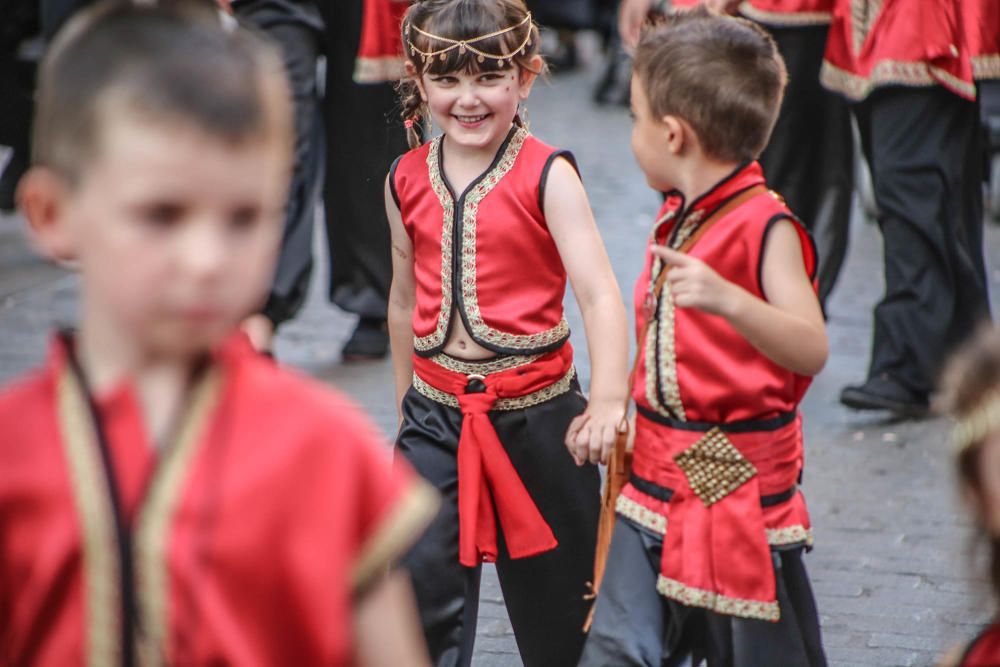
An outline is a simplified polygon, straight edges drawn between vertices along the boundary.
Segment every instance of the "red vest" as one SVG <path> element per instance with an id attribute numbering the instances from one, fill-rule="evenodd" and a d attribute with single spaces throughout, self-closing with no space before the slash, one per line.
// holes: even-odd
<path id="1" fill-rule="evenodd" d="M 764 357 L 724 319 L 695 309 L 675 309 L 667 286 L 653 314 L 657 317 L 640 350 L 644 358 L 638 367 L 632 394 L 639 406 L 667 416 L 672 413 L 679 419 L 716 423 L 769 418 L 794 410 L 812 379 L 791 372 Z M 746 289 L 752 295 L 766 299 L 760 284 L 760 268 L 766 232 L 775 221 L 794 218 L 782 200 L 766 192 L 747 201 L 718 220 L 692 248 L 689 254 L 706 262 L 724 278 Z M 686 208 L 680 223 L 682 229 L 708 216 L 731 197 L 752 186 L 765 183 L 761 169 L 756 162 L 742 168 Z M 648 250 L 645 267 L 636 284 L 634 295 L 638 331 L 645 327 L 647 294 L 663 263 Z M 663 244 L 671 236 L 684 202 L 681 196 L 669 196 L 649 241 Z M 802 242 L 805 265 L 811 276 L 816 264 L 812 242 L 806 231 L 796 223 Z"/>
<path id="2" fill-rule="evenodd" d="M 994 623 L 982 632 L 968 647 L 960 663 L 960 667 L 990 667 L 1000 664 L 1000 624 Z"/>
<path id="3" fill-rule="evenodd" d="M 455 193 L 444 176 L 442 136 L 402 156 L 393 167 L 390 177 L 392 191 L 414 250 L 416 297 L 413 322 L 415 352 L 421 356 L 431 356 L 443 348 L 456 315 L 477 344 L 500 354 L 533 354 L 555 349 L 568 340 L 569 328 L 562 311 L 567 277 L 557 247 L 548 230 L 542 206 L 545 180 L 550 164 L 560 155 L 572 156 L 541 143 L 522 128 L 514 126 L 489 168 L 461 193 Z"/>
<path id="4" fill-rule="evenodd" d="M 779 27 L 791 27 L 829 24 L 831 20 L 832 10 L 834 0 L 745 0 L 739 4 L 739 14 L 765 25 Z M 680 9 L 691 8 L 702 4 L 702 0 L 674 0 L 673 7 Z"/>
<path id="5" fill-rule="evenodd" d="M 995 0 L 959 0 L 949 1 L 907 0 L 836 0 L 821 77 L 824 86 L 853 100 L 863 100 L 874 88 L 893 85 L 914 86 L 939 85 L 967 99 L 974 99 L 976 94 L 974 80 L 1000 77 L 1000 4 Z"/>

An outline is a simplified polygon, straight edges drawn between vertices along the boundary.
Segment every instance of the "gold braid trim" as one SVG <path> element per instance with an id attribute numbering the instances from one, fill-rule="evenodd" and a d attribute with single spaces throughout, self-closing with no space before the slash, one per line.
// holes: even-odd
<path id="1" fill-rule="evenodd" d="M 155 474 L 146 500 L 138 517 L 134 545 L 140 607 L 143 621 L 140 648 L 141 663 L 145 666 L 166 664 L 169 626 L 169 571 L 167 551 L 171 526 L 180 498 L 180 493 L 210 416 L 216 405 L 221 392 L 222 374 L 216 367 L 207 371 L 193 391 L 176 438 L 164 452 Z"/>
<path id="2" fill-rule="evenodd" d="M 978 80 L 983 79 L 1000 79 L 1000 54 L 992 54 L 990 55 L 984 55 L 974 56 L 971 58 L 974 78 Z"/>
<path id="3" fill-rule="evenodd" d="M 661 536 L 666 535 L 667 525 L 667 518 L 661 514 L 653 511 L 628 497 L 624 495 L 619 495 L 616 501 L 616 513 Z"/>
<path id="4" fill-rule="evenodd" d="M 744 618 L 757 619 L 769 621 L 778 621 L 780 617 L 780 610 L 777 601 L 770 602 L 732 598 L 715 592 L 690 587 L 678 581 L 666 577 L 661 574 L 658 578 L 657 591 L 663 596 L 688 606 L 704 608 L 717 613 Z"/>
<path id="5" fill-rule="evenodd" d="M 1000 390 L 996 390 L 986 395 L 974 409 L 961 417 L 954 427 L 952 433 L 952 440 L 956 451 L 960 452 L 984 440 L 992 433 L 1000 430 Z"/>
<path id="6" fill-rule="evenodd" d="M 850 6 L 851 12 L 851 25 L 854 53 L 860 53 L 870 31 L 882 8 L 882 0 L 851 0 Z"/>
<path id="7" fill-rule="evenodd" d="M 814 536 L 812 530 L 808 529 L 801 525 L 793 525 L 777 529 L 765 529 L 768 543 L 771 546 L 785 546 L 802 543 L 811 548 L 814 543 Z"/>
<path id="8" fill-rule="evenodd" d="M 819 11 L 815 12 L 778 12 L 762 10 L 755 7 L 749 2 L 745 0 L 739 6 L 740 15 L 759 23 L 782 27 L 800 27 L 826 25 L 832 22 L 832 13 Z"/>
<path id="9" fill-rule="evenodd" d="M 532 14 L 528 11 L 526 16 L 519 22 L 506 28 L 468 39 L 458 40 L 428 32 L 408 22 L 404 27 L 404 32 L 411 55 L 415 56 L 419 55 L 424 63 L 439 56 L 441 60 L 445 60 L 449 52 L 456 49 L 462 56 L 467 51 L 476 54 L 478 62 L 482 63 L 486 59 L 497 60 L 497 67 L 503 67 L 506 61 L 512 60 L 518 53 L 524 55 L 528 46 L 532 43 Z M 495 54 L 483 51 L 477 48 L 473 44 L 509 33 L 528 24 L 528 30 L 522 42 L 510 52 Z M 409 37 L 411 31 L 418 33 L 423 36 L 450 45 L 443 48 L 431 51 L 423 51 L 417 47 Z"/>
<path id="10" fill-rule="evenodd" d="M 523 409 L 537 405 L 568 392 L 576 375 L 575 367 L 571 367 L 564 376 L 552 384 L 539 390 L 523 396 L 499 398 L 491 409 L 495 411 L 511 411 Z M 427 398 L 444 405 L 458 409 L 460 405 L 456 396 L 433 387 L 415 373 L 413 377 L 413 386 L 416 391 Z"/>
<path id="11" fill-rule="evenodd" d="M 542 354 L 528 355 L 502 355 L 486 361 L 476 362 L 465 361 L 445 354 L 439 354 L 430 358 L 431 361 L 448 370 L 466 375 L 477 374 L 484 376 L 530 364 L 542 356 Z"/>
<path id="12" fill-rule="evenodd" d="M 820 76 L 821 82 L 826 88 L 844 95 L 854 101 L 861 101 L 875 89 L 882 86 L 899 85 L 914 87 L 926 87 L 940 84 L 955 92 L 974 99 L 976 92 L 975 85 L 961 80 L 946 71 L 922 62 L 908 62 L 884 60 L 876 64 L 867 78 L 841 69 L 827 61 L 823 62 Z"/>
<path id="13" fill-rule="evenodd" d="M 103 470 L 95 428 L 85 392 L 68 364 L 58 379 L 57 398 L 60 428 L 81 533 L 84 599 L 85 655 L 86 664 L 93 666 L 112 665 L 121 663 L 120 624 L 121 593 L 119 583 L 120 564 L 113 521 L 114 509 L 111 505 L 107 478 Z"/>
<path id="14" fill-rule="evenodd" d="M 440 147 L 443 136 L 438 136 L 431 143 L 426 160 L 430 183 L 438 199 L 443 211 L 441 247 L 441 308 L 435 330 L 427 336 L 414 336 L 414 345 L 416 350 L 423 351 L 434 349 L 444 343 L 452 308 L 452 259 L 454 212 L 454 202 L 440 172 Z"/>

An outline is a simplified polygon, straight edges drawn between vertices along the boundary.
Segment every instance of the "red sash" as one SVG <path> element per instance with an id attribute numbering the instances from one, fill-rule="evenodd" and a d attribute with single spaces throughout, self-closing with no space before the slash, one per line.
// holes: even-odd
<path id="1" fill-rule="evenodd" d="M 720 613 L 775 621 L 779 618 L 773 569 L 761 497 L 782 494 L 795 486 L 803 457 L 800 417 L 774 430 L 742 432 L 713 432 L 717 443 L 692 469 L 682 454 L 690 457 L 693 444 L 710 439 L 710 432 L 676 429 L 638 416 L 633 474 L 674 491 L 666 507 L 666 527 L 658 589 L 664 595 L 685 604 L 707 608 Z M 733 489 L 724 489 L 706 502 L 705 495 L 711 495 L 711 481 L 725 480 L 729 473 L 720 470 L 741 458 L 735 465 L 743 467 L 743 477 Z M 699 484 L 708 484 L 708 494 Z M 725 441 L 734 448 L 727 451 Z"/>
<path id="2" fill-rule="evenodd" d="M 496 517 L 499 517 L 508 551 L 512 559 L 528 557 L 556 548 L 558 542 L 521 480 L 487 415 L 499 399 L 523 397 L 546 388 L 564 377 L 572 368 L 572 348 L 568 343 L 526 365 L 484 376 L 468 375 L 447 369 L 431 360 L 415 355 L 413 359 L 415 375 L 432 387 L 455 397 L 464 416 L 458 448 L 459 559 L 462 565 L 472 567 L 484 561 L 493 563 L 497 555 Z"/>

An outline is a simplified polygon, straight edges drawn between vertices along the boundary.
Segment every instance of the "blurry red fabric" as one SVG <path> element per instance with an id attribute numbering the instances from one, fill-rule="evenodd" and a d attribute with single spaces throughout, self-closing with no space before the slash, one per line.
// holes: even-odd
<path id="1" fill-rule="evenodd" d="M 865 0 L 836 0 L 821 78 L 825 86 L 854 100 L 864 99 L 875 88 L 894 85 L 913 86 L 939 85 L 966 99 L 975 99 L 975 79 L 1000 78 L 1000 5 L 994 0 L 957 0 L 953 2 L 928 2 L 924 0 L 886 0 L 876 3 Z"/>
<path id="2" fill-rule="evenodd" d="M 718 423 L 769 418 L 795 410 L 812 379 L 796 374 L 767 359 L 724 319 L 695 309 L 676 308 L 673 313 L 674 331 L 673 344 L 679 399 L 683 403 L 687 420 Z M 773 220 L 792 215 L 784 203 L 771 194 L 762 193 L 723 216 L 689 251 L 689 255 L 707 263 L 723 278 L 738 285 L 753 295 L 766 300 L 760 281 L 760 267 L 766 234 Z M 647 293 L 655 277 L 651 276 L 653 257 L 649 247 L 666 242 L 679 214 L 685 217 L 700 213 L 706 217 L 733 196 L 753 186 L 766 183 L 758 162 L 743 167 L 681 211 L 684 202 L 677 196 L 668 196 L 660 213 L 660 219 L 673 215 L 656 229 L 649 239 L 644 268 L 636 283 L 634 293 L 636 330 L 638 335 L 645 329 Z M 639 363 L 632 392 L 637 404 L 655 411 L 647 395 L 647 379 L 651 388 L 664 379 L 648 377 L 646 363 Z M 812 277 L 816 266 L 815 251 L 809 235 L 799 223 L 792 222 L 801 239 L 805 271 Z"/>
<path id="3" fill-rule="evenodd" d="M 469 376 L 447 369 L 433 361 L 414 355 L 414 373 L 432 387 L 458 398 L 463 417 L 457 457 L 458 466 L 459 559 L 463 566 L 473 567 L 482 562 L 495 562 L 497 555 L 497 516 L 503 529 L 505 543 L 512 559 L 529 557 L 555 548 L 558 544 L 550 527 L 541 514 L 512 464 L 489 419 L 488 413 L 499 398 L 516 398 L 539 391 L 565 377 L 572 367 L 572 347 L 568 344 L 526 365 L 488 375 L 482 381 L 485 387 L 484 392 L 466 393 Z"/>
<path id="4" fill-rule="evenodd" d="M 515 127 L 489 169 L 464 193 L 452 192 L 443 174 L 441 138 L 406 153 L 393 170 L 393 187 L 405 227 L 413 243 L 416 298 L 412 327 L 417 338 L 438 336 L 436 343 L 418 351 L 424 357 L 443 348 L 450 318 L 460 316 L 477 342 L 497 352 L 526 354 L 550 350 L 568 337 L 568 328 L 564 328 L 563 309 L 567 275 L 542 211 L 544 177 L 554 157 L 562 153 Z"/>
<path id="5" fill-rule="evenodd" d="M 1000 663 L 1000 624 L 993 624 L 984 631 L 969 647 L 958 667 L 994 667 Z"/>
<path id="6" fill-rule="evenodd" d="M 318 384 L 285 371 L 253 352 L 243 336 L 226 343 L 214 362 L 222 372 L 218 398 L 194 437 L 192 454 L 177 483 L 173 508 L 156 534 L 163 541 L 165 625 L 161 659 L 167 664 L 354 664 L 352 610 L 357 592 L 351 583 L 362 556 L 388 528 L 402 529 L 401 512 L 420 483 L 405 465 L 392 465 L 387 447 L 357 407 Z M 59 341 L 53 345 L 47 367 L 2 390 L 0 402 L 0 660 L 6 664 L 59 665 L 85 664 L 88 650 L 88 599 L 98 583 L 87 578 L 86 522 L 76 506 L 71 478 L 75 473 L 63 441 L 58 406 L 60 379 L 67 370 L 67 351 Z M 126 517 L 133 527 L 134 549 L 139 560 L 138 525 L 161 455 L 147 437 L 133 387 L 126 384 L 96 399 L 96 408 L 104 427 Z M 109 599 L 106 613 L 120 622 L 120 607 Z M 148 591 L 135 584 L 141 601 Z M 93 492 L 107 494 L 104 482 Z"/>
<path id="7" fill-rule="evenodd" d="M 364 0 L 360 38 L 354 76 L 355 81 L 359 83 L 377 83 L 398 80 L 403 76 L 404 58 L 401 35 L 401 23 L 409 4 L 409 0 Z"/>

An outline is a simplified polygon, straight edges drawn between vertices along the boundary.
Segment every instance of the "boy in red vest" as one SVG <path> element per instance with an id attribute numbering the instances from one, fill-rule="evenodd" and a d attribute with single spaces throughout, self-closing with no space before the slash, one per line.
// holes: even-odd
<path id="1" fill-rule="evenodd" d="M 808 234 L 777 194 L 769 191 L 756 158 L 766 144 L 780 105 L 787 75 L 772 38 L 752 23 L 698 9 L 669 18 L 666 25 L 646 36 L 637 49 L 632 83 L 633 149 L 651 187 L 669 193 L 650 238 L 646 267 L 635 288 L 639 357 L 632 391 L 638 410 L 630 481 L 617 499 L 617 522 L 582 666 L 678 664 L 689 657 L 710 665 L 788 667 L 825 665 L 814 601 L 801 556 L 812 543 L 809 517 L 798 485 L 803 462 L 802 432 L 797 407 L 812 377 L 826 363 L 827 341 L 814 283 L 815 253 Z"/>
<path id="2" fill-rule="evenodd" d="M 403 465 L 394 468 L 367 419 L 344 398 L 257 355 L 235 327 L 265 297 L 278 249 L 291 160 L 291 109 L 279 54 L 248 33 L 225 31 L 210 3 L 176 2 L 153 5 L 104 4 L 76 16 L 53 44 L 41 71 L 36 122 L 35 165 L 20 186 L 20 199 L 39 248 L 54 259 L 74 262 L 80 269 L 82 301 L 79 330 L 55 336 L 47 365 L 0 392 L 0 663 L 24 665 L 209 664 L 426 665 L 408 581 L 386 567 L 421 531 L 436 510 L 435 494 Z"/>

